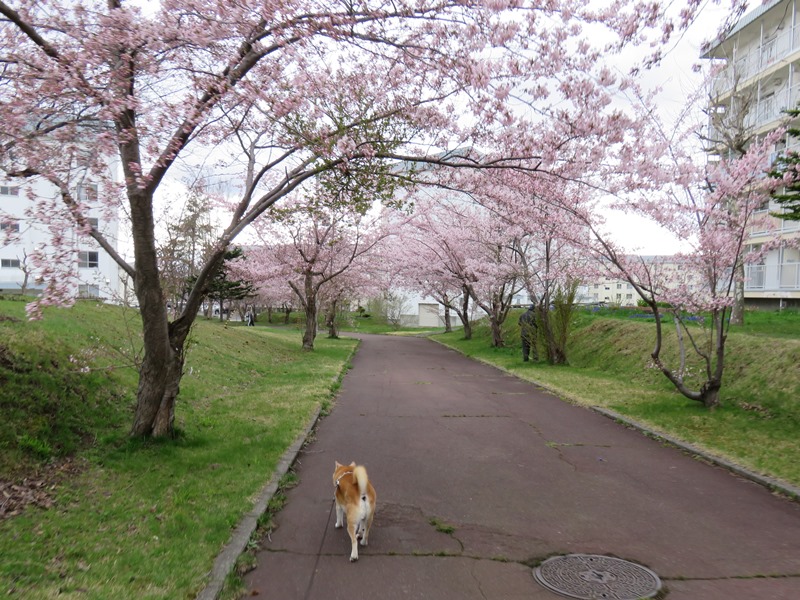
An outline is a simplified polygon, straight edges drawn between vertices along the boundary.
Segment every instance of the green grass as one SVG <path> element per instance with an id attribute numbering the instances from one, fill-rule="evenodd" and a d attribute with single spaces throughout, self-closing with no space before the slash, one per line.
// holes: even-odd
<path id="1" fill-rule="evenodd" d="M 273 471 L 280 457 L 300 432 L 318 406 L 328 403 L 355 345 L 355 341 L 318 338 L 315 352 L 303 352 L 298 331 L 221 324 L 217 321 L 199 321 L 193 333 L 176 414 L 180 435 L 174 440 L 151 442 L 129 439 L 136 375 L 134 368 L 106 368 L 132 363 L 138 351 L 137 314 L 118 308 L 79 302 L 73 309 L 48 310 L 44 322 L 24 322 L 22 302 L 0 301 L 0 315 L 17 319 L 1 321 L 0 404 L 5 421 L 1 435 L 0 478 L 13 478 L 58 467 L 61 457 L 75 455 L 83 467 L 77 475 L 62 478 L 51 493 L 56 504 L 48 511 L 29 506 L 21 515 L 0 521 L 0 590 L 27 598 L 193 598 L 204 584 L 214 558 Z"/>
<path id="2" fill-rule="evenodd" d="M 425 328 L 404 326 L 395 326 L 387 323 L 385 319 L 379 318 L 372 316 L 360 316 L 356 313 L 351 313 L 341 321 L 340 331 L 356 332 L 376 334 L 413 335 L 432 333 L 443 329 L 434 330 Z"/>
<path id="3" fill-rule="evenodd" d="M 747 313 L 745 327 L 732 329 L 728 341 L 721 407 L 712 411 L 680 395 L 660 372 L 648 365 L 653 343 L 653 322 L 629 319 L 620 311 L 612 315 L 577 314 L 568 353 L 569 366 L 551 366 L 544 363 L 523 363 L 515 315 L 510 317 L 504 329 L 505 348 L 491 348 L 488 327 L 477 325 L 472 340 L 463 340 L 461 332 L 435 336 L 440 341 L 468 355 L 497 365 L 519 376 L 539 383 L 576 403 L 608 408 L 758 472 L 800 485 L 800 405 L 800 318 L 797 312 L 769 313 Z M 671 345 L 666 348 L 666 356 L 675 357 L 675 345 L 670 324 Z"/>
<path id="4" fill-rule="evenodd" d="M 443 533 L 449 535 L 453 534 L 456 530 L 454 526 L 446 523 L 438 518 L 434 517 L 429 519 L 429 523 L 434 527 L 437 532 Z"/>

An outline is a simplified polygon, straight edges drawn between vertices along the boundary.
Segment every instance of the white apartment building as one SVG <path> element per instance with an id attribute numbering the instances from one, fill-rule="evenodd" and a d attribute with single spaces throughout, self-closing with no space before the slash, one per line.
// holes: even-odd
<path id="1" fill-rule="evenodd" d="M 29 209 L 36 198 L 42 199 L 51 198 L 54 203 L 60 202 L 60 193 L 56 187 L 40 179 L 28 180 L 3 177 L 0 172 L 0 226 L 2 230 L 0 237 L 0 294 L 40 294 L 45 284 L 39 278 L 39 272 L 30 257 L 37 249 L 52 257 L 53 261 L 72 260 L 76 262 L 77 279 L 68 281 L 74 296 L 81 298 L 100 298 L 112 301 L 120 300 L 121 280 L 119 267 L 94 239 L 73 229 L 59 232 L 67 238 L 76 249 L 67 260 L 54 248 L 50 229 L 29 214 Z M 87 216 L 95 227 L 102 232 L 111 244 L 118 248 L 119 232 L 119 219 L 111 216 L 99 207 L 90 209 Z M 90 204 L 102 191 L 96 183 L 85 180 L 76 186 L 74 193 L 77 198 Z"/>
<path id="2" fill-rule="evenodd" d="M 584 294 L 581 304 L 603 304 L 611 306 L 630 307 L 637 306 L 639 296 L 631 284 L 625 280 L 606 277 L 600 277 L 591 281 L 583 286 Z"/>
<path id="3" fill-rule="evenodd" d="M 714 82 L 713 89 L 714 102 L 709 134 L 710 140 L 722 140 L 721 129 L 737 124 L 749 134 L 763 135 L 777 128 L 786 118 L 784 109 L 797 107 L 800 100 L 800 0 L 771 0 L 745 15 L 722 40 L 711 47 L 703 57 L 720 62 L 724 65 Z M 745 300 L 748 305 L 775 308 L 791 306 L 800 307 L 800 251 L 782 243 L 779 248 L 770 251 L 760 263 L 746 267 Z M 800 238 L 800 222 L 768 217 L 765 225 L 754 227 L 748 240 L 749 246 L 756 248 L 768 241 Z M 787 136 L 776 148 L 776 155 L 787 149 L 800 151 L 800 140 Z M 771 203 L 762 209 L 764 215 L 779 211 L 778 205 Z"/>

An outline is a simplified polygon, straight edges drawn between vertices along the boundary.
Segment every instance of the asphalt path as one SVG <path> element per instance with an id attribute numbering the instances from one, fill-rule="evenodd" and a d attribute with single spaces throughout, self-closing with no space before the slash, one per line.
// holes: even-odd
<path id="1" fill-rule="evenodd" d="M 574 553 L 613 556 L 644 565 L 660 576 L 667 600 L 800 600 L 800 505 L 584 408 L 563 401 L 532 384 L 472 360 L 425 338 L 364 335 L 331 413 L 320 422 L 314 438 L 300 454 L 295 467 L 300 481 L 276 519 L 277 527 L 258 555 L 258 567 L 245 577 L 250 595 L 259 598 L 318 600 L 404 598 L 477 600 L 554 599 L 563 598 L 536 582 L 531 567 L 548 556 Z M 359 562 L 349 563 L 350 543 L 346 531 L 334 528 L 332 473 L 335 461 L 364 463 L 378 495 L 376 516 L 367 547 L 359 547 Z"/>

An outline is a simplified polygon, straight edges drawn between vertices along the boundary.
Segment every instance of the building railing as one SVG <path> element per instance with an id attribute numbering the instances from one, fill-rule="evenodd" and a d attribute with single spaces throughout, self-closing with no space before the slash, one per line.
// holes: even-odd
<path id="1" fill-rule="evenodd" d="M 800 292 L 800 263 L 784 263 L 777 265 L 747 265 L 746 270 L 745 291 L 793 291 Z"/>
<path id="2" fill-rule="evenodd" d="M 782 32 L 773 38 L 766 40 L 759 46 L 754 47 L 748 51 L 739 53 L 734 61 L 715 77 L 713 89 L 716 94 L 724 94 L 730 92 L 737 84 L 739 85 L 800 49 L 800 27 L 794 29 L 790 28 Z"/>
<path id="3" fill-rule="evenodd" d="M 761 237 L 768 236 L 773 237 L 797 232 L 800 228 L 800 221 L 782 219 L 767 214 L 769 209 L 778 212 L 773 204 L 767 209 L 755 213 L 753 223 L 748 232 L 750 237 Z"/>
<path id="4" fill-rule="evenodd" d="M 752 102 L 740 124 L 746 130 L 754 130 L 770 124 L 775 126 L 776 122 L 789 116 L 784 112 L 791 108 L 796 108 L 800 102 L 800 68 L 794 77 L 798 82 L 791 86 L 786 83 L 778 88 L 767 91 L 761 90 L 761 98 L 757 97 L 758 92 L 754 88 Z M 720 141 L 727 137 L 720 134 L 726 130 L 726 124 L 715 125 L 713 118 L 709 122 L 707 135 L 710 141 Z M 731 111 L 744 110 L 735 106 L 726 109 Z M 734 122 L 738 120 L 733 113 L 732 118 Z"/>

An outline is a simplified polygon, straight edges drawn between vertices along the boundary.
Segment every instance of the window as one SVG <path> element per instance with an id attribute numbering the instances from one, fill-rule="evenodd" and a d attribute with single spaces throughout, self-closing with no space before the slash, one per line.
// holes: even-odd
<path id="1" fill-rule="evenodd" d="M 621 283 L 617 283 L 616 285 L 616 289 L 622 289 L 622 285 Z"/>
<path id="2" fill-rule="evenodd" d="M 85 284 L 80 284 L 78 287 L 78 294 L 80 298 L 100 298 L 100 291 L 98 286 Z"/>
<path id="3" fill-rule="evenodd" d="M 19 259 L 0 259 L 0 268 L 20 268 L 21 264 Z"/>
<path id="4" fill-rule="evenodd" d="M 15 196 L 19 196 L 19 186 L 0 186 L 0 195 Z"/>
<path id="5" fill-rule="evenodd" d="M 97 199 L 98 193 L 98 188 L 97 184 L 80 184 L 77 189 L 77 201 L 93 201 Z"/>
<path id="6" fill-rule="evenodd" d="M 81 251 L 78 256 L 79 268 L 99 268 L 99 253 L 95 251 L 94 252 L 88 251 Z"/>
<path id="7" fill-rule="evenodd" d="M 99 231 L 99 219 L 95 217 L 87 217 L 86 222 L 87 226 Z M 86 229 L 85 231 L 83 227 L 79 227 L 79 234 L 86 237 L 91 237 L 91 230 Z"/>
<path id="8" fill-rule="evenodd" d="M 632 300 L 633 298 L 633 294 L 629 293 L 625 295 L 627 300 Z"/>
<path id="9" fill-rule="evenodd" d="M 0 225 L 0 231 L 15 232 L 20 232 L 20 227 L 18 222 L 2 222 Z"/>

